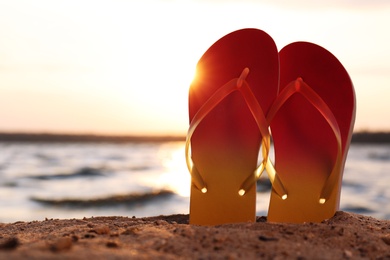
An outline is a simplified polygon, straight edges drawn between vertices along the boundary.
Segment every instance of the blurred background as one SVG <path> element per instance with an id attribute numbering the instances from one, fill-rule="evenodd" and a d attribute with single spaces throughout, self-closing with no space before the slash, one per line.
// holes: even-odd
<path id="1" fill-rule="evenodd" d="M 310 41 L 327 48 L 343 63 L 353 80 L 357 99 L 357 113 L 355 132 L 386 132 L 390 130 L 390 123 L 388 119 L 390 86 L 390 35 L 387 28 L 390 23 L 390 2 L 383 0 L 359 0 L 299 1 L 277 0 L 252 1 L 186 0 L 43 1 L 0 0 L 0 134 L 0 222 L 5 222 L 105 215 L 149 216 L 163 214 L 188 213 L 190 178 L 185 166 L 183 137 L 188 127 L 187 94 L 197 61 L 207 48 L 222 36 L 234 30 L 249 27 L 262 29 L 272 36 L 279 49 L 293 41 Z M 345 171 L 341 204 L 341 209 L 390 220 L 390 189 L 390 145 L 384 140 L 365 138 L 355 140 L 351 147 Z M 258 215 L 266 215 L 270 186 L 262 178 L 258 190 Z M 10 133 L 23 133 L 16 136 Z"/>

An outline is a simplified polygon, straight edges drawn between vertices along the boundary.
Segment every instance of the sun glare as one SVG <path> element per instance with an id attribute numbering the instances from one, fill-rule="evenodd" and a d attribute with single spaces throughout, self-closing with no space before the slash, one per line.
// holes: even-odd
<path id="1" fill-rule="evenodd" d="M 190 189 L 191 179 L 186 166 L 184 156 L 184 143 L 181 142 L 177 143 L 173 143 L 168 145 L 174 145 L 178 147 L 172 151 L 174 152 L 167 154 L 166 150 L 171 151 L 173 150 L 169 149 L 164 149 L 164 147 L 161 148 L 161 158 L 164 168 L 165 172 L 158 181 L 159 185 L 163 185 L 167 188 L 172 190 L 179 195 L 185 197 L 190 197 Z"/>

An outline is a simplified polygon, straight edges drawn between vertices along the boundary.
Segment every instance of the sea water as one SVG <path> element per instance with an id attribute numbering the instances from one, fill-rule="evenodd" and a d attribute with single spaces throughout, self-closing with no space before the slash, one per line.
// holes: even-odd
<path id="1" fill-rule="evenodd" d="M 133 216 L 140 217 L 173 214 L 188 214 L 189 202 L 190 176 L 186 168 L 184 154 L 184 142 L 108 143 L 46 143 L 0 142 L 0 222 L 8 222 L 41 220 L 55 218 L 79 218 L 97 216 Z M 390 145 L 369 145 L 352 144 L 350 148 L 344 174 L 340 209 L 382 219 L 390 219 Z M 258 186 L 257 201 L 257 215 L 266 217 L 271 186 L 264 175 Z"/>

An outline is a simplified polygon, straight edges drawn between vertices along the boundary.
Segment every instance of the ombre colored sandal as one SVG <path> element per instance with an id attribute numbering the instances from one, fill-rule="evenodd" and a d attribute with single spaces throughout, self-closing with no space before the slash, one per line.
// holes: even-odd
<path id="1" fill-rule="evenodd" d="M 228 223 L 255 221 L 256 209 L 256 179 L 267 165 L 270 143 L 268 125 L 264 116 L 276 97 L 278 90 L 278 53 L 274 42 L 265 32 L 255 29 L 243 29 L 231 33 L 225 36 L 212 45 L 201 58 L 197 65 L 197 75 L 190 88 L 189 95 L 189 109 L 190 127 L 187 135 L 186 150 L 186 158 L 188 167 L 192 177 L 190 204 L 190 224 L 205 225 L 214 225 Z M 263 160 L 258 167 L 258 155 L 261 143 L 263 143 Z"/>
<path id="2" fill-rule="evenodd" d="M 279 53 L 280 61 L 280 92 L 267 116 L 274 142 L 275 154 L 275 166 L 277 173 L 287 193 L 287 198 L 283 200 L 276 191 L 272 189 L 268 215 L 268 222 L 320 222 L 333 216 L 339 207 L 340 193 L 344 166 L 352 134 L 355 116 L 355 97 L 353 85 L 347 72 L 339 61 L 329 52 L 320 46 L 305 42 L 295 42 L 284 47 Z"/>

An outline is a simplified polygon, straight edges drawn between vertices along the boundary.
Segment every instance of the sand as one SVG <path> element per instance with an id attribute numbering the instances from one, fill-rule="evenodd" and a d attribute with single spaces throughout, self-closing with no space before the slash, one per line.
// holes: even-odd
<path id="1" fill-rule="evenodd" d="M 0 259 L 157 259 L 340 259 L 390 259 L 390 220 L 378 220 L 374 218 L 346 212 L 337 212 L 334 217 L 321 223 L 287 224 L 283 223 L 267 223 L 265 217 L 258 217 L 256 223 L 246 223 L 230 224 L 211 227 L 188 225 L 188 215 L 174 215 L 145 218 L 111 217 L 96 217 L 92 218 L 59 220 L 55 219 L 47 219 L 43 221 L 19 222 L 8 224 L 0 224 Z"/>

